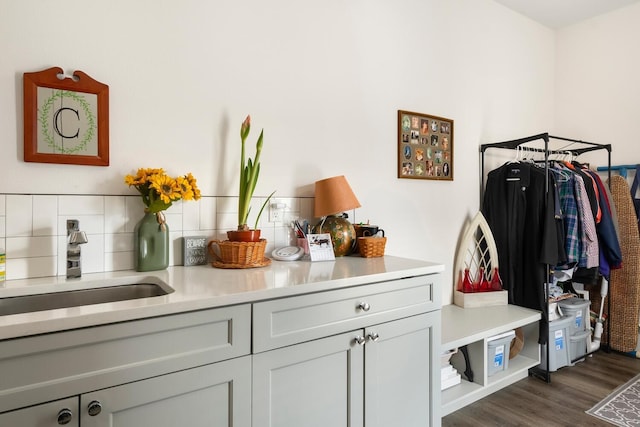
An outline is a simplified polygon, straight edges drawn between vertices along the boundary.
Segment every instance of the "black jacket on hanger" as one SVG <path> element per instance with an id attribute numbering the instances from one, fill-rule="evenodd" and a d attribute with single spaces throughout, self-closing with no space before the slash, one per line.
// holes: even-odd
<path id="1" fill-rule="evenodd" d="M 557 265 L 565 262 L 566 257 L 562 240 L 558 233 L 562 228 L 561 219 L 555 216 L 555 181 L 552 173 L 547 173 L 551 190 L 547 192 L 545 188 L 545 170 L 530 163 L 508 163 L 488 173 L 482 211 L 491 229 L 496 244 L 503 287 L 509 291 L 509 302 L 514 304 L 539 310 L 543 310 L 545 302 L 544 285 L 547 281 L 546 274 L 546 264 Z M 546 341 L 545 336 L 541 336 L 541 340 Z"/>

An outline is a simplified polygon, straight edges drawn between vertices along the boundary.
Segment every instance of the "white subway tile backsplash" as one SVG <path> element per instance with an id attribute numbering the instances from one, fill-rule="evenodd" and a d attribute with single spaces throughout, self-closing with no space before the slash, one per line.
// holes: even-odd
<path id="1" fill-rule="evenodd" d="M 63 216 L 66 215 L 104 215 L 104 196 L 92 196 L 70 195 L 65 195 L 63 196 L 59 196 L 59 215 Z"/>
<path id="2" fill-rule="evenodd" d="M 58 217 L 58 197 L 51 195 L 33 195 L 33 236 L 53 236 L 57 235 L 58 225 L 57 221 Z"/>
<path id="3" fill-rule="evenodd" d="M 33 228 L 33 197 L 30 195 L 7 195 L 6 200 L 6 233 L 7 237 L 31 236 Z"/>
<path id="4" fill-rule="evenodd" d="M 133 232 L 136 224 L 144 215 L 144 209 L 145 207 L 142 201 L 141 197 L 135 196 L 125 196 L 125 213 L 126 217 L 125 224 L 125 232 Z"/>
<path id="5" fill-rule="evenodd" d="M 300 210 L 300 218 L 304 218 L 310 220 L 314 218 L 314 198 L 299 198 Z"/>
<path id="6" fill-rule="evenodd" d="M 224 232 L 231 230 L 236 230 L 238 227 L 238 213 L 223 213 L 217 212 L 217 223 L 215 228 Z"/>
<path id="7" fill-rule="evenodd" d="M 221 197 L 217 199 L 217 213 L 227 213 L 238 212 L 238 197 Z"/>
<path id="8" fill-rule="evenodd" d="M 182 233 L 174 232 L 170 232 L 169 235 L 170 242 L 170 246 L 169 259 L 170 265 L 183 265 L 183 256 L 182 245 L 183 247 L 182 238 Z"/>
<path id="9" fill-rule="evenodd" d="M 127 252 L 119 252 L 105 253 L 105 271 L 111 271 L 134 270 L 134 260 L 133 251 L 129 251 Z"/>
<path id="10" fill-rule="evenodd" d="M 134 227 L 144 214 L 144 204 L 139 196 L 67 195 L 20 195 L 0 194 L 0 245 L 7 250 L 7 280 L 62 275 L 66 275 L 67 219 L 78 219 L 81 230 L 87 234 L 88 243 L 81 246 L 83 273 L 126 270 L 134 269 Z M 170 265 L 182 265 L 182 237 L 187 236 L 205 236 L 209 239 L 225 240 L 227 231 L 237 229 L 237 197 L 202 197 L 199 201 L 177 202 L 165 213 L 170 232 Z M 263 214 L 261 224 L 263 238 L 268 239 L 267 252 L 269 253 L 276 247 L 291 244 L 288 224 L 279 225 L 268 222 L 268 207 Z M 299 208 L 301 217 L 311 218 L 312 213 L 312 199 L 283 198 L 287 206 L 287 213 L 292 217 Z M 251 227 L 264 198 L 253 200 L 250 222 Z M 305 209 L 311 214 L 304 216 Z"/>
<path id="11" fill-rule="evenodd" d="M 105 252 L 104 234 L 88 234 L 88 243 L 82 245 L 81 249 L 82 253 L 82 269 L 83 273 L 92 273 L 105 271 L 104 266 Z"/>
<path id="12" fill-rule="evenodd" d="M 57 257 L 53 256 L 54 257 L 41 257 L 6 259 L 6 279 L 10 280 L 42 277 L 57 276 L 56 269 Z"/>
<path id="13" fill-rule="evenodd" d="M 127 216 L 125 200 L 125 196 L 105 196 L 104 201 L 104 229 L 105 233 L 122 233 L 126 231 Z"/>
<path id="14" fill-rule="evenodd" d="M 78 220 L 79 230 L 83 231 L 87 234 L 104 234 L 104 215 L 67 215 L 58 217 L 58 236 L 67 236 L 67 220 L 72 220 L 70 219 Z"/>
<path id="15" fill-rule="evenodd" d="M 216 229 L 216 219 L 217 211 L 216 207 L 217 205 L 216 198 L 212 197 L 203 197 L 198 201 L 199 215 L 199 225 L 198 230 L 212 230 Z"/>
<path id="16" fill-rule="evenodd" d="M 56 242 L 56 236 L 39 236 L 35 237 L 6 237 L 6 259 L 25 258 L 38 257 L 53 256 L 57 255 Z"/>
<path id="17" fill-rule="evenodd" d="M 172 213 L 168 209 L 165 213 L 166 224 L 167 224 L 171 233 L 176 232 L 182 232 L 182 227 L 183 217 L 181 213 Z"/>
<path id="18" fill-rule="evenodd" d="M 187 202 L 183 204 L 182 219 L 182 230 L 187 231 L 195 230 L 199 230 L 200 224 L 200 207 L 197 202 L 195 203 L 191 202 Z"/>
<path id="19" fill-rule="evenodd" d="M 118 252 L 133 251 L 134 247 L 133 237 L 133 233 L 120 233 L 116 234 L 104 234 L 104 241 L 105 245 L 104 249 L 105 253 Z"/>

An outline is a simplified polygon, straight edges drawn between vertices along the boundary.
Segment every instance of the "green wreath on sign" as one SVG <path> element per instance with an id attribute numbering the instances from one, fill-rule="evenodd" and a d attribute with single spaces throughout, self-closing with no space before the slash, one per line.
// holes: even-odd
<path id="1" fill-rule="evenodd" d="M 95 117 L 91 110 L 89 105 L 86 100 L 75 92 L 67 91 L 54 91 L 53 95 L 46 100 L 40 111 L 38 120 L 41 126 L 45 142 L 50 149 L 56 150 L 64 154 L 75 154 L 81 152 L 86 149 L 88 142 L 94 137 L 96 126 L 95 121 Z M 54 102 L 58 99 L 64 98 L 69 98 L 79 103 L 85 114 L 88 126 L 86 131 L 80 143 L 72 148 L 66 148 L 56 143 L 48 125 L 49 114 Z"/>

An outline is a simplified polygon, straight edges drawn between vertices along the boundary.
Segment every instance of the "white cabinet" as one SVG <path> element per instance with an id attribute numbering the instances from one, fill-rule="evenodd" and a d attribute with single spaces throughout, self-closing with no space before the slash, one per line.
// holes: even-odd
<path id="1" fill-rule="evenodd" d="M 246 427 L 251 425 L 250 391 L 251 387 L 251 359 L 249 355 L 239 358 L 203 366 L 81 395 L 80 400 L 80 418 L 82 427 L 140 427 L 144 426 L 163 427 L 188 426 L 193 427 L 229 426 Z"/>
<path id="2" fill-rule="evenodd" d="M 439 349 L 440 331 L 439 301 L 435 298 L 437 275 L 416 277 L 306 296 L 270 301 L 254 305 L 253 405 L 253 427 L 386 427 L 391 425 L 414 426 L 439 425 L 439 366 L 434 369 L 434 362 Z"/>
<path id="3" fill-rule="evenodd" d="M 365 337 L 379 337 L 374 343 L 368 341 L 365 347 L 365 407 L 364 414 L 366 427 L 440 425 L 440 395 L 439 391 L 440 377 L 439 366 L 435 371 L 429 368 L 437 363 L 437 349 L 439 349 L 440 312 L 433 312 L 379 325 L 365 329 Z"/>
<path id="4" fill-rule="evenodd" d="M 362 427 L 363 363 L 364 346 L 353 345 L 354 333 L 346 333 L 278 349 L 254 355 L 253 368 L 253 427 L 272 426 L 339 427 L 343 426 Z"/>
<path id="5" fill-rule="evenodd" d="M 205 427 L 386 427 L 398 425 L 405 427 L 440 426 L 440 373 L 438 361 L 441 326 L 439 274 L 424 274 L 401 279 L 356 285 L 292 296 L 247 302 L 242 304 L 0 341 L 0 426 L 45 427 L 61 425 L 89 427 Z"/>
<path id="6" fill-rule="evenodd" d="M 73 397 L 71 398 L 63 399 L 23 409 L 0 414 L 0 426 L 14 427 L 53 427 L 63 425 L 71 427 L 79 427 L 79 397 Z"/>
<path id="7" fill-rule="evenodd" d="M 540 362 L 539 328 L 540 312 L 513 305 L 506 305 L 470 308 L 462 308 L 452 305 L 442 307 L 442 350 L 445 351 L 467 346 L 470 364 L 473 374 L 473 382 L 468 381 L 463 374 L 461 383 L 442 391 L 442 417 L 527 376 L 530 368 L 537 366 Z M 522 328 L 524 336 L 524 346 L 517 356 L 509 360 L 506 369 L 489 376 L 487 342 L 489 338 L 517 328 Z M 465 370 L 465 360 L 460 350 L 450 361 L 461 375 Z"/>
<path id="8" fill-rule="evenodd" d="M 251 423 L 250 391 L 251 387 L 251 359 L 249 355 L 239 358 L 177 372 L 48 403 L 0 414 L 0 426 L 15 427 L 50 427 L 64 425 L 71 427 L 139 427 L 145 426 L 162 427 L 172 427 L 186 425 L 190 427 L 233 426 L 249 427 Z"/>
<path id="9" fill-rule="evenodd" d="M 177 425 L 250 427 L 251 358 L 250 353 L 250 304 L 160 317 L 4 341 L 0 355 L 0 413 L 0 426 L 41 427 L 58 424 L 73 426 L 173 426 Z M 175 423 L 177 418 L 187 421 Z M 69 399 L 57 400 L 71 395 Z"/>

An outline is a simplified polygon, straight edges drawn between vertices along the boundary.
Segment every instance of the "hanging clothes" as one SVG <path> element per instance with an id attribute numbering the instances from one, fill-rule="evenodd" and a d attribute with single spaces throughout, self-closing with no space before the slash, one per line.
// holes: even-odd
<path id="1" fill-rule="evenodd" d="M 578 207 L 579 217 L 579 223 L 581 227 L 581 233 L 582 249 L 580 259 L 578 263 L 578 267 L 592 268 L 597 267 L 599 263 L 599 253 L 594 216 L 594 212 L 599 212 L 597 205 L 594 209 L 593 205 L 598 203 L 595 197 L 590 196 L 587 188 L 591 186 L 590 179 L 586 186 L 583 175 L 576 173 L 574 181 L 576 202 Z"/>
<path id="2" fill-rule="evenodd" d="M 601 256 L 605 260 L 600 262 L 600 274 L 609 280 L 609 269 L 618 269 L 622 267 L 622 253 L 616 228 L 617 223 L 615 221 L 609 194 L 606 187 L 596 172 L 587 169 L 583 169 L 586 173 L 590 174 L 596 183 L 600 202 L 601 219 L 596 226 Z"/>
<path id="3" fill-rule="evenodd" d="M 572 271 L 575 266 L 577 266 L 580 259 L 581 248 L 582 244 L 580 234 L 578 208 L 574 194 L 575 185 L 574 182 L 574 175 L 557 163 L 553 163 L 550 168 L 556 179 L 556 187 L 561 211 L 564 235 L 564 243 L 566 258 L 565 264 L 555 266 L 560 269 Z"/>
<path id="4" fill-rule="evenodd" d="M 540 310 L 545 306 L 544 285 L 547 281 L 546 272 L 546 264 L 557 265 L 566 261 L 565 251 L 558 234 L 562 228 L 561 219 L 556 218 L 555 180 L 553 175 L 530 163 L 508 163 L 488 173 L 482 211 L 490 227 L 495 239 L 500 263 L 500 275 L 503 281 L 503 287 L 509 291 L 509 302 L 518 305 Z M 553 191 L 546 191 L 547 179 Z"/>

